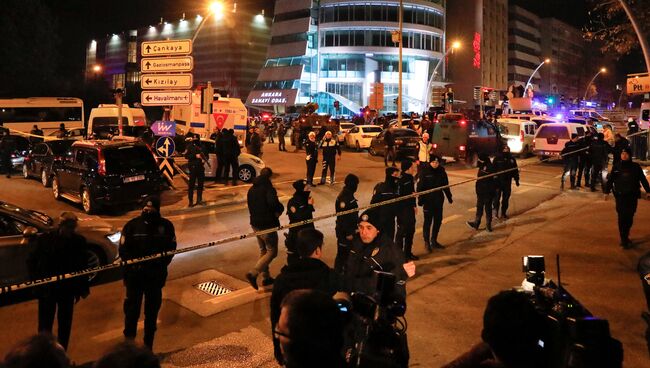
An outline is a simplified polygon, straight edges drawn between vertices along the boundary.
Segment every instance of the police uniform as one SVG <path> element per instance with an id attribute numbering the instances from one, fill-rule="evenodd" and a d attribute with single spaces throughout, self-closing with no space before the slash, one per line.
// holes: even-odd
<path id="1" fill-rule="evenodd" d="M 499 217 L 499 207 L 501 210 L 500 216 L 507 219 L 507 211 L 509 207 L 509 200 L 511 193 L 512 180 L 514 179 L 517 186 L 519 186 L 519 172 L 516 160 L 509 151 L 498 156 L 495 161 L 496 168 L 497 172 L 508 171 L 498 175 L 497 180 L 497 191 L 493 203 L 493 210 L 495 217 Z"/>
<path id="2" fill-rule="evenodd" d="M 398 211 L 397 220 L 397 224 L 396 245 L 403 250 L 405 259 L 418 259 L 412 253 L 412 247 L 416 221 L 415 212 L 417 206 L 415 197 L 397 202 Z M 398 196 L 407 196 L 413 194 L 415 190 L 415 180 L 413 176 L 403 172 L 398 182 Z M 402 171 L 405 170 L 403 165 Z"/>
<path id="3" fill-rule="evenodd" d="M 333 137 L 329 139 L 323 139 L 320 143 L 320 147 L 322 150 L 323 161 L 322 162 L 322 171 L 320 184 L 326 184 L 327 171 L 329 167 L 331 184 L 334 184 L 335 179 L 335 175 L 336 155 L 341 156 L 341 149 L 337 139 Z"/>
<path id="4" fill-rule="evenodd" d="M 307 173 L 306 178 L 307 184 L 313 186 L 313 179 L 316 167 L 318 160 L 318 147 L 315 141 L 307 140 L 305 144 Z"/>
<path id="5" fill-rule="evenodd" d="M 492 231 L 492 206 L 497 189 L 497 180 L 495 176 L 490 176 L 489 178 L 481 179 L 481 177 L 496 173 L 496 167 L 494 164 L 494 158 L 482 157 L 478 162 L 478 180 L 476 181 L 475 188 L 477 196 L 476 212 L 475 221 L 467 221 L 467 225 L 478 230 L 484 211 L 486 218 L 486 228 L 488 231 Z"/>
<path id="6" fill-rule="evenodd" d="M 126 289 L 126 298 L 124 302 L 125 324 L 123 333 L 126 338 L 135 339 L 142 302 L 144 297 L 144 343 L 151 349 L 153 345 L 154 335 L 157 328 L 157 317 L 162 301 L 162 289 L 165 284 L 167 276 L 167 268 L 173 257 L 169 256 L 125 266 L 124 271 L 124 282 Z M 174 227 L 170 221 L 161 217 L 158 213 L 150 214 L 144 214 L 131 220 L 123 227 L 119 250 L 120 257 L 124 261 L 148 256 L 167 251 L 175 250 L 177 245 Z"/>
<path id="7" fill-rule="evenodd" d="M 343 273 L 352 242 L 352 237 L 357 233 L 358 211 L 345 215 L 337 216 L 336 221 L 337 253 L 334 267 L 336 272 Z M 347 211 L 358 208 L 357 199 L 353 196 L 357 189 L 359 180 L 355 175 L 349 174 L 345 179 L 345 186 L 336 198 L 335 207 L 335 212 Z"/>
<path id="8" fill-rule="evenodd" d="M 304 191 L 306 184 L 304 180 L 297 180 L 293 185 L 296 190 L 293 196 L 289 201 L 287 205 L 287 216 L 288 214 L 290 224 L 292 224 L 311 219 L 313 218 L 314 206 L 309 204 L 310 192 L 308 191 Z M 313 223 L 314 222 L 290 228 L 286 238 L 285 245 L 287 249 L 287 264 L 293 264 L 293 262 L 299 258 L 297 251 L 296 244 L 298 232 L 303 229 L 311 228 L 315 228 Z"/>
<path id="9" fill-rule="evenodd" d="M 371 200 L 371 204 L 379 203 L 396 198 L 398 194 L 397 178 L 392 177 L 392 173 L 399 170 L 398 169 L 389 167 L 390 168 L 386 168 L 385 181 L 380 183 L 375 186 Z M 395 222 L 399 206 L 397 203 L 391 203 L 377 207 L 380 214 L 381 224 L 381 230 L 393 243 L 395 234 Z"/>
<path id="10" fill-rule="evenodd" d="M 197 190 L 197 200 L 196 204 L 200 204 L 202 201 L 202 195 L 205 176 L 205 170 L 202 157 L 203 154 L 196 142 L 192 141 L 187 146 L 185 156 L 188 161 L 189 171 L 188 195 L 189 203 L 189 207 L 194 205 L 193 199 L 195 186 Z"/>
<path id="11" fill-rule="evenodd" d="M 418 204 L 423 207 L 423 214 L 424 220 L 422 233 L 424 238 L 425 248 L 430 252 L 435 248 L 442 248 L 437 240 L 443 217 L 443 208 L 445 195 L 450 203 L 453 203 L 452 194 L 450 188 L 445 189 L 418 196 Z M 420 192 L 449 185 L 448 177 L 444 168 L 440 165 L 435 169 L 428 163 L 419 174 L 419 178 L 417 191 Z"/>
<path id="12" fill-rule="evenodd" d="M 571 189 L 575 189 L 576 174 L 578 169 L 579 161 L 579 153 L 577 152 L 582 146 L 577 142 L 571 140 L 566 143 L 564 148 L 561 152 L 565 164 L 562 176 L 561 188 L 564 189 L 564 185 L 566 174 L 569 173 L 570 179 Z"/>

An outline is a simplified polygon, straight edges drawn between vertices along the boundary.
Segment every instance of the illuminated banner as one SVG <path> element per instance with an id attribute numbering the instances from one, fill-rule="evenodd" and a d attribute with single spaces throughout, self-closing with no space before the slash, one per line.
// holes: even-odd
<path id="1" fill-rule="evenodd" d="M 637 94 L 650 93 L 650 76 L 635 76 L 637 77 L 627 78 L 627 94 Z"/>
<path id="2" fill-rule="evenodd" d="M 247 102 L 248 105 L 266 106 L 279 105 L 294 105 L 296 100 L 298 90 L 293 89 L 291 90 L 274 90 L 252 91 L 249 95 Z"/>

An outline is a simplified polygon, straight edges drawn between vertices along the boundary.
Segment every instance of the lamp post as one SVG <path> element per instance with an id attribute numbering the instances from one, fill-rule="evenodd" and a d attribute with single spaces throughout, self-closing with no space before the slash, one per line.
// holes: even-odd
<path id="1" fill-rule="evenodd" d="M 460 48 L 461 45 L 459 41 L 454 41 L 451 46 L 446 52 L 441 59 L 439 59 L 434 69 L 428 82 L 427 87 L 425 90 L 425 98 L 423 99 L 425 107 L 425 111 L 427 111 L 430 105 L 431 99 L 431 92 L 433 81 L 438 69 L 442 63 L 442 60 L 446 59 L 447 56 L 455 50 Z"/>
<path id="2" fill-rule="evenodd" d="M 545 60 L 541 62 L 530 76 L 525 86 L 524 91 L 527 91 L 529 86 L 531 85 L 532 78 L 534 77 L 534 76 L 544 64 L 550 63 L 550 59 L 548 58 L 545 59 Z"/>
<path id="3" fill-rule="evenodd" d="M 402 79 L 403 65 L 402 67 L 403 57 L 403 0 L 400 0 L 399 5 L 399 52 L 398 79 L 398 86 L 397 121 L 397 127 L 402 127 L 402 109 L 403 105 L 402 90 L 403 90 Z"/>
<path id="4" fill-rule="evenodd" d="M 601 73 L 605 73 L 606 72 L 606 68 L 602 67 L 593 77 L 589 83 L 587 85 L 584 96 L 583 97 L 583 101 L 585 101 L 586 100 L 589 89 L 589 88 L 595 80 Z"/>
<path id="5" fill-rule="evenodd" d="M 221 1 L 216 1 L 210 4 L 208 13 L 206 17 L 202 18 L 201 22 L 197 28 L 192 38 L 192 44 L 195 40 L 202 29 L 204 25 L 211 15 L 215 15 L 215 18 L 219 19 L 223 17 L 224 5 Z"/>

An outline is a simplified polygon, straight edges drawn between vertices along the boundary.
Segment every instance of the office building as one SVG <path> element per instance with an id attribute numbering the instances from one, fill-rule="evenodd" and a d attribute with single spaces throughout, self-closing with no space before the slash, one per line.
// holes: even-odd
<path id="1" fill-rule="evenodd" d="M 509 9 L 508 32 L 508 85 L 523 86 L 525 87 L 532 74 L 542 61 L 551 55 L 542 55 L 541 44 L 541 34 L 540 29 L 542 25 L 541 19 L 535 14 L 517 5 L 511 5 Z M 540 74 L 536 73 L 531 80 L 534 91 L 539 91 Z M 545 65 L 541 68 L 547 68 L 553 65 L 556 61 L 551 59 L 551 65 Z"/>

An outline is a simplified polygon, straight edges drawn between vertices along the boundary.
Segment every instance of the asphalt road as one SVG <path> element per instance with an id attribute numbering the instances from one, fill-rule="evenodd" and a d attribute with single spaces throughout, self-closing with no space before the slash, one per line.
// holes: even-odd
<path id="1" fill-rule="evenodd" d="M 170 267 L 170 275 L 161 317 L 158 351 L 174 351 L 250 326 L 266 331 L 267 301 L 244 284 L 244 274 L 252 267 L 257 257 L 256 239 L 246 239 L 176 256 Z M 443 225 L 439 241 L 451 248 L 427 256 L 417 263 L 421 293 L 426 293 L 427 277 L 438 269 L 451 269 L 472 261 L 475 249 L 488 250 L 476 246 L 476 239 L 505 243 L 515 230 L 511 223 L 497 223 L 494 234 L 468 229 L 464 222 L 474 217 L 475 205 L 474 182 L 453 186 L 454 204 L 445 204 Z M 241 202 L 249 186 L 225 187 L 219 185 L 208 190 L 208 197 L 229 193 L 231 203 L 204 209 L 186 210 L 184 193 L 166 193 L 163 211 L 176 211 L 169 218 L 175 225 L 180 249 L 250 231 L 246 204 Z M 94 359 L 112 343 L 120 341 L 121 336 L 123 287 L 118 280 L 94 287 L 90 297 L 79 305 L 75 318 L 70 353 L 78 363 Z M 1 200 L 57 216 L 62 211 L 76 211 L 84 223 L 106 222 L 119 229 L 135 212 L 87 217 L 75 204 L 54 200 L 49 189 L 43 188 L 38 181 L 15 177 L 10 179 L 0 178 Z M 559 184 L 562 167 L 558 164 L 540 164 L 535 157 L 518 161 L 521 166 L 526 164 L 521 173 L 521 186 L 513 190 L 509 215 L 515 219 L 545 204 L 558 202 Z M 342 186 L 341 181 L 347 173 L 354 173 L 362 179 L 357 196 L 361 205 L 368 204 L 374 184 L 384 179 L 383 159 L 360 152 L 345 152 L 337 165 L 337 184 L 316 187 L 313 191 L 317 216 L 333 213 L 335 199 Z M 285 205 L 293 191 L 290 182 L 304 176 L 304 153 L 278 153 L 276 147 L 267 145 L 263 158 L 275 173 L 273 178 L 282 201 Z M 0 308 L 0 325 L 10 326 L 13 333 L 3 332 L 0 336 L 0 356 L 15 341 L 36 331 L 36 306 L 33 301 Z M 190 290 L 196 282 L 216 278 L 229 279 L 242 293 L 223 304 L 232 306 L 201 314 L 206 301 L 199 303 Z M 335 254 L 334 217 L 315 224 L 326 236 L 324 260 L 331 265 Z M 447 170 L 452 184 L 475 177 L 476 170 L 459 165 L 448 165 Z M 515 284 L 521 279 L 520 270 L 512 266 L 511 259 L 500 262 L 492 259 Z M 421 233 L 422 216 L 419 210 L 414 250 L 417 255 L 425 255 Z M 280 255 L 271 268 L 273 274 L 278 273 L 286 258 L 281 236 Z M 585 190 L 563 194 L 581 198 L 598 198 Z M 195 275 L 213 271 L 217 275 L 203 279 Z M 414 345 L 426 351 L 422 341 L 416 338 Z M 456 327 L 448 320 L 448 334 L 453 333 Z M 424 303 L 432 297 L 427 294 L 417 303 Z M 570 214 L 563 219 L 569 224 L 572 220 Z M 286 224 L 289 220 L 283 215 L 281 221 Z M 580 210 L 584 204 L 573 204 Z M 527 236 L 534 241 L 535 233 Z M 458 285 L 452 285 L 451 294 Z M 441 358 L 448 358 L 449 352 Z"/>

